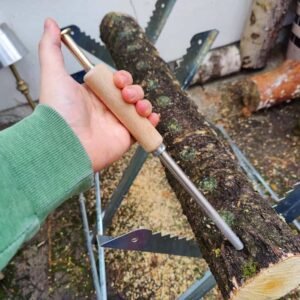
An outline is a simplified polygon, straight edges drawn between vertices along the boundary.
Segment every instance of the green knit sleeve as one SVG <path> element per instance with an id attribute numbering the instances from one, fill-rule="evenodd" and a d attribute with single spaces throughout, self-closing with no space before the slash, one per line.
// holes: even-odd
<path id="1" fill-rule="evenodd" d="M 93 174 L 91 162 L 80 142 L 71 129 L 60 115 L 48 106 L 39 105 L 31 115 L 10 128 L 0 132 L 0 270 L 4 267 L 24 242 L 29 239 L 37 232 L 47 215 L 57 207 L 65 200 L 81 191 L 88 189 L 92 183 Z"/>

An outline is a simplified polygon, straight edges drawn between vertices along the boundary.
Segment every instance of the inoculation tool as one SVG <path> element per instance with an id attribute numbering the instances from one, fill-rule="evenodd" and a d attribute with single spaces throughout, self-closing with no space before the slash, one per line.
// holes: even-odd
<path id="1" fill-rule="evenodd" d="M 77 45 L 71 36 L 70 29 L 66 28 L 61 33 L 62 41 L 81 64 L 86 72 L 84 77 L 84 81 L 87 85 L 104 103 L 118 119 L 128 130 L 142 147 L 146 151 L 160 158 L 161 161 L 183 187 L 200 206 L 206 214 L 212 219 L 215 224 L 232 245 L 238 250 L 243 250 L 243 244 L 239 238 L 204 196 L 196 187 L 182 170 L 171 157 L 167 152 L 161 135 L 147 119 L 138 115 L 134 106 L 123 101 L 121 93 L 119 89 L 115 87 L 113 80 L 113 73 L 111 69 L 104 64 L 99 64 L 94 66 Z"/>

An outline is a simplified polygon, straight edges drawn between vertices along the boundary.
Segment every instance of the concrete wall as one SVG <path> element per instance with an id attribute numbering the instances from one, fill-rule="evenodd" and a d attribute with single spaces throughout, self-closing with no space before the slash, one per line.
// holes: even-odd
<path id="1" fill-rule="evenodd" d="M 128 13 L 136 17 L 141 25 L 145 27 L 155 4 L 155 0 L 46 0 L 1 0 L 0 23 L 5 22 L 16 32 L 29 50 L 29 54 L 17 64 L 21 74 L 30 85 L 32 96 L 37 100 L 39 93 L 39 72 L 37 46 L 42 32 L 44 19 L 48 16 L 55 18 L 59 23 L 61 27 L 71 24 L 75 24 L 93 37 L 98 38 L 98 25 L 103 16 L 110 11 L 118 11 Z M 220 34 L 214 46 L 221 46 L 239 40 L 244 25 L 245 19 L 249 12 L 251 0 L 178 0 L 158 41 L 157 46 L 163 58 L 167 60 L 175 59 L 184 54 L 185 50 L 189 45 L 190 38 L 196 33 L 214 28 L 219 29 Z M 14 106 L 24 102 L 24 97 L 15 90 L 15 81 L 8 69 L 1 69 L 0 74 L 0 110 Z M 66 66 L 69 72 L 74 72 L 80 69 L 80 65 L 65 51 Z"/>

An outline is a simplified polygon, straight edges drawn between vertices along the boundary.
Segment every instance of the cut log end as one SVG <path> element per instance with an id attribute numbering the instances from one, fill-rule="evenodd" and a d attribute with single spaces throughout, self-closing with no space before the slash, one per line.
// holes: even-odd
<path id="1" fill-rule="evenodd" d="M 286 102 L 300 98 L 300 61 L 287 60 L 276 68 L 267 72 L 257 74 L 246 79 L 242 79 L 238 81 L 233 85 L 234 91 L 234 95 L 237 96 L 237 101 L 242 101 L 245 107 L 243 112 L 246 116 L 248 112 L 253 112 Z"/>
<path id="2" fill-rule="evenodd" d="M 294 289 L 297 288 L 300 283 L 300 254 L 286 259 L 281 262 L 262 270 L 258 275 L 250 279 L 240 288 L 236 291 L 232 293 L 231 300 L 266 300 L 277 299 L 285 295 Z"/>

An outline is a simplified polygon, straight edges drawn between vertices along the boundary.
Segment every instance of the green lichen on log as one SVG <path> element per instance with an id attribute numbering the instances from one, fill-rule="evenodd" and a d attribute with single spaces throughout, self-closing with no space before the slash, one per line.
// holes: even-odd
<path id="1" fill-rule="evenodd" d="M 195 149 L 187 146 L 187 147 L 184 148 L 180 153 L 180 155 L 183 160 L 188 160 L 186 161 L 193 160 L 194 160 L 196 155 L 196 153 Z"/>
<path id="2" fill-rule="evenodd" d="M 168 123 L 167 128 L 168 126 L 169 131 L 172 132 L 176 133 L 181 131 L 182 127 L 181 129 L 181 126 L 175 118 L 172 118 Z"/>
<path id="3" fill-rule="evenodd" d="M 221 254 L 221 249 L 218 248 L 213 250 L 215 257 L 219 257 Z"/>
<path id="4" fill-rule="evenodd" d="M 256 263 L 251 259 L 243 265 L 243 275 L 244 279 L 246 279 L 250 278 L 257 273 L 257 263 Z"/>
<path id="5" fill-rule="evenodd" d="M 115 13 L 111 13 L 104 18 L 101 25 L 101 37 L 109 49 L 118 69 L 125 69 L 132 73 L 135 82 L 144 88 L 146 98 L 152 102 L 155 111 L 161 114 L 161 120 L 158 129 L 163 136 L 169 152 L 193 182 L 197 183 L 208 199 L 219 212 L 226 211 L 227 215 L 234 216 L 233 228 L 245 244 L 244 251 L 236 251 L 203 213 L 198 204 L 190 197 L 170 174 L 166 172 L 169 182 L 180 202 L 202 251 L 204 257 L 208 263 L 218 283 L 224 298 L 229 298 L 232 291 L 245 282 L 245 266 L 251 260 L 256 267 L 256 272 L 280 261 L 288 254 L 300 254 L 299 236 L 295 237 L 288 226 L 279 218 L 269 204 L 256 193 L 247 178 L 241 171 L 232 153 L 229 148 L 212 127 L 198 111 L 194 104 L 182 90 L 168 66 L 159 56 L 158 52 L 146 37 L 143 31 L 131 17 Z M 136 44 L 143 45 L 142 49 L 134 51 L 126 51 L 127 46 Z M 185 159 L 186 148 L 195 149 L 191 159 Z M 161 96 L 168 97 L 172 101 L 166 106 L 161 104 Z M 204 184 L 201 188 L 201 182 L 206 182 L 207 178 L 213 178 L 216 184 Z M 212 255 L 212 249 L 220 249 L 216 255 Z M 157 85 L 153 88 L 153 80 Z M 249 278 L 254 275 L 249 273 Z"/>
<path id="6" fill-rule="evenodd" d="M 212 193 L 215 191 L 218 185 L 217 180 L 213 177 L 209 177 L 200 182 L 199 188 L 206 194 L 207 192 Z"/>
<path id="7" fill-rule="evenodd" d="M 169 105 L 171 104 L 171 99 L 169 97 L 165 96 L 161 96 L 157 98 L 157 105 L 163 108 L 165 108 Z"/>
<path id="8" fill-rule="evenodd" d="M 233 226 L 235 221 L 235 217 L 233 213 L 227 210 L 222 210 L 218 213 L 220 213 L 221 217 L 225 220 L 228 225 Z"/>

